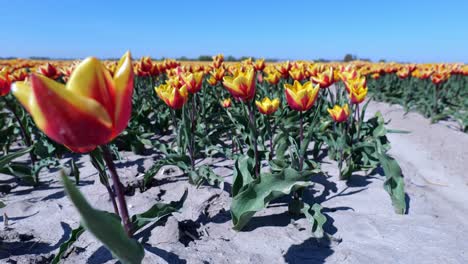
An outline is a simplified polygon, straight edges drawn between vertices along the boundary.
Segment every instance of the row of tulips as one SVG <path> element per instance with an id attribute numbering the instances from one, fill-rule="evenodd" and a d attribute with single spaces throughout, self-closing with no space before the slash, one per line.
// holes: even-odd
<path id="1" fill-rule="evenodd" d="M 240 230 L 246 225 L 254 213 L 266 207 L 272 200 L 282 196 L 290 196 L 289 210 L 291 214 L 305 215 L 311 222 L 313 235 L 317 237 L 328 236 L 323 228 L 326 220 L 320 204 L 305 202 L 309 187 L 321 170 L 321 163 L 324 156 L 336 161 L 340 180 L 351 180 L 354 172 L 365 171 L 369 172 L 380 166 L 385 172 L 385 189 L 389 194 L 397 213 L 406 213 L 403 178 L 398 163 L 387 154 L 389 147 L 383 117 L 379 115 L 365 119 L 366 99 L 368 95 L 368 82 L 374 87 L 378 81 L 393 75 L 407 73 L 413 76 L 430 76 L 435 82 L 447 78 L 442 72 L 460 76 L 468 74 L 466 65 L 425 65 L 379 64 L 356 62 L 348 64 L 334 63 L 289 62 L 268 64 L 263 60 L 247 60 L 240 63 L 225 63 L 222 55 L 216 55 L 211 63 L 184 64 L 173 60 L 156 62 L 147 57 L 133 63 L 129 52 L 117 62 L 102 62 L 95 58 L 89 58 L 80 62 L 50 62 L 43 66 L 41 62 L 22 60 L 1 62 L 0 90 L 4 105 L 10 114 L 2 118 L 2 122 L 18 128 L 20 132 L 2 131 L 22 137 L 33 167 L 35 163 L 42 165 L 47 158 L 40 154 L 45 145 L 54 149 L 49 155 L 60 156 L 58 152 L 89 153 L 114 206 L 114 212 L 122 221 L 120 228 L 109 229 L 96 223 L 95 219 L 114 221 L 91 207 L 65 175 L 63 178 L 67 192 L 82 216 L 83 227 L 94 234 L 124 263 L 140 263 L 144 251 L 131 237 L 147 223 L 158 220 L 159 209 L 176 211 L 181 208 L 173 204 L 159 205 L 142 214 L 130 216 L 110 149 L 131 150 L 144 154 L 145 150 L 159 152 L 164 157 L 145 173 L 141 191 L 152 187 L 154 176 L 163 165 L 177 165 L 184 171 L 192 184 L 215 184 L 224 181 L 207 165 L 196 166 L 196 160 L 219 154 L 235 162 L 231 211 L 234 230 Z M 12 162 L 2 167 L 0 172 L 16 175 L 17 164 Z M 159 142 L 155 134 L 165 134 L 170 132 L 173 140 L 169 143 Z M 7 155 L 9 148 L 4 146 L 2 161 L 13 160 L 21 151 Z M 25 116 L 20 105 L 30 114 Z M 110 175 L 110 180 L 105 172 L 106 165 Z M 378 96 L 379 89 L 371 88 Z"/>

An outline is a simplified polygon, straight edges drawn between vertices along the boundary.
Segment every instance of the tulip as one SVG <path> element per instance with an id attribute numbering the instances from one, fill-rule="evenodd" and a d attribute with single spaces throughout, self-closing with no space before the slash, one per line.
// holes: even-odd
<path id="1" fill-rule="evenodd" d="M 189 93 L 194 94 L 201 90 L 203 79 L 204 73 L 202 72 L 194 72 L 196 73 L 185 74 L 187 73 L 183 74 L 180 75 L 183 83 L 185 84 Z"/>
<path id="2" fill-rule="evenodd" d="M 276 85 L 279 81 L 281 77 L 281 75 L 278 71 L 274 70 L 274 71 L 268 73 L 266 77 L 264 78 L 268 83 L 272 85 Z"/>
<path id="3" fill-rule="evenodd" d="M 214 70 L 210 72 L 211 76 L 215 81 L 216 79 L 216 82 L 222 81 L 225 74 L 225 69 L 223 68 L 218 68 L 214 69 Z"/>
<path id="4" fill-rule="evenodd" d="M 217 85 L 218 81 L 217 79 L 212 76 L 210 76 L 207 81 L 209 85 L 213 86 Z"/>
<path id="5" fill-rule="evenodd" d="M 439 71 L 441 72 L 436 72 L 431 75 L 431 80 L 434 84 L 438 85 L 448 80 L 450 76 L 450 72 L 446 71 Z"/>
<path id="6" fill-rule="evenodd" d="M 423 80 L 429 78 L 433 72 L 433 70 L 431 69 L 417 69 L 412 72 L 412 76 Z"/>
<path id="7" fill-rule="evenodd" d="M 290 75 L 292 79 L 296 81 L 300 81 L 304 79 L 305 77 L 305 76 L 304 72 L 302 68 L 296 68 L 289 71 L 289 77 Z"/>
<path id="8" fill-rule="evenodd" d="M 366 97 L 368 89 L 367 88 L 366 84 L 365 77 L 362 77 L 357 79 L 349 80 L 345 83 L 348 91 L 349 93 L 350 100 L 352 104 L 359 104 L 363 102 Z"/>
<path id="9" fill-rule="evenodd" d="M 271 100 L 267 97 L 266 97 L 261 101 L 256 101 L 256 105 L 260 113 L 265 114 L 263 115 L 268 115 L 272 114 L 278 110 L 280 104 L 280 100 L 277 98 Z"/>
<path id="10" fill-rule="evenodd" d="M 282 76 L 282 77 L 287 78 L 289 76 L 289 72 L 291 68 L 291 65 L 289 61 L 286 62 L 275 66 L 277 70 Z"/>
<path id="11" fill-rule="evenodd" d="M 157 94 L 167 105 L 173 109 L 180 109 L 187 102 L 188 98 L 188 91 L 186 86 L 185 85 L 180 88 L 178 88 L 168 83 L 161 85 L 160 86 L 155 88 L 155 90 Z"/>
<path id="12" fill-rule="evenodd" d="M 380 77 L 380 73 L 373 73 L 372 75 L 371 73 L 371 78 L 375 80 L 379 79 Z"/>
<path id="13" fill-rule="evenodd" d="M 230 108 L 232 106 L 232 102 L 230 98 L 227 98 L 221 101 L 221 106 L 224 108 Z"/>
<path id="14" fill-rule="evenodd" d="M 88 58 L 79 64 L 72 74 L 68 83 L 64 85 L 42 75 L 31 74 L 28 82 L 17 82 L 12 85 L 12 92 L 31 115 L 39 129 L 55 141 L 67 147 L 74 152 L 82 153 L 91 151 L 100 145 L 106 144 L 111 141 L 125 129 L 130 118 L 132 109 L 133 75 L 131 56 L 128 51 L 119 61 L 115 75 L 111 76 L 102 63 L 97 59 L 93 57 Z"/>
<path id="15" fill-rule="evenodd" d="M 255 94 L 255 72 L 253 68 L 249 68 L 248 70 L 244 71 L 238 71 L 236 75 L 232 76 L 225 76 L 223 79 L 223 83 L 224 87 L 228 90 L 233 97 L 240 100 L 245 102 L 249 101 L 254 98 Z"/>
<path id="16" fill-rule="evenodd" d="M 293 110 L 300 111 L 306 111 L 310 109 L 316 101 L 320 87 L 319 85 L 313 86 L 313 84 L 309 81 L 301 85 L 301 83 L 295 80 L 293 85 L 287 84 L 284 85 L 285 89 L 286 99 L 289 105 Z"/>
<path id="17" fill-rule="evenodd" d="M 53 65 L 49 63 L 46 63 L 48 64 L 42 66 L 37 69 L 37 72 L 49 78 L 54 80 L 58 78 L 60 75 L 60 73 L 57 68 Z"/>
<path id="18" fill-rule="evenodd" d="M 410 73 L 410 68 L 408 67 L 403 67 L 399 69 L 396 73 L 397 76 L 401 79 L 405 79 L 410 76 L 411 71 Z"/>
<path id="19" fill-rule="evenodd" d="M 265 60 L 263 59 L 259 59 L 258 61 L 257 59 L 253 65 L 255 69 L 255 70 L 259 71 L 263 71 L 265 67 Z"/>
<path id="20" fill-rule="evenodd" d="M 8 94 L 10 92 L 10 88 L 11 82 L 8 72 L 4 71 L 0 71 L 0 96 L 4 96 Z"/>
<path id="21" fill-rule="evenodd" d="M 328 70 L 319 73 L 318 72 L 316 76 L 312 76 L 311 79 L 311 81 L 315 83 L 320 85 L 320 88 L 327 88 L 334 83 L 335 80 L 334 75 L 334 70 L 331 66 Z"/>
<path id="22" fill-rule="evenodd" d="M 346 104 L 342 107 L 338 106 L 340 105 L 336 105 L 331 109 L 327 109 L 327 110 L 334 121 L 338 123 L 346 121 L 349 116 L 350 112 L 349 111 L 348 104 Z"/>

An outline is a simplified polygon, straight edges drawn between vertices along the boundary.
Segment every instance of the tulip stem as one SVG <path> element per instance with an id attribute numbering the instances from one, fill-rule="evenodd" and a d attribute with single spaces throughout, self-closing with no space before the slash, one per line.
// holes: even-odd
<path id="1" fill-rule="evenodd" d="M 2 97 L 1 97 L 9 111 L 11 112 L 19 125 L 19 126 L 23 140 L 26 146 L 26 147 L 30 147 L 32 144 L 31 137 L 30 139 L 29 135 L 20 118 L 13 107 L 10 104 L 6 98 Z M 36 159 L 35 155 L 34 155 L 31 150 L 29 153 L 32 165 L 34 166 Z M 37 181 L 40 179 L 36 178 L 36 183 L 40 183 Z"/>
<path id="2" fill-rule="evenodd" d="M 120 182 L 115 165 L 113 161 L 112 155 L 107 145 L 103 145 L 102 148 L 103 152 L 103 156 L 110 173 L 112 180 L 114 189 L 120 209 L 120 216 L 122 220 L 124 228 L 128 236 L 131 237 L 132 233 L 132 225 L 130 221 L 128 210 L 123 191 L 121 182 Z"/>
<path id="3" fill-rule="evenodd" d="M 299 170 L 301 173 L 303 168 L 304 156 L 306 151 L 306 147 L 304 153 L 300 153 L 302 148 L 301 144 L 303 144 L 303 115 L 302 111 L 299 111 L 300 121 L 299 139 L 299 151 L 300 155 L 299 160 Z"/>
<path id="4" fill-rule="evenodd" d="M 99 160 L 94 156 L 96 155 L 89 154 L 91 161 L 92 165 L 98 170 L 101 183 L 104 185 L 108 193 L 112 203 L 114 211 L 116 215 L 120 215 L 115 198 L 115 195 L 111 188 L 109 184 L 107 173 L 106 174 L 105 167 L 102 171 L 101 169 L 103 168 L 99 166 Z"/>
<path id="5" fill-rule="evenodd" d="M 191 167 L 193 172 L 195 169 L 195 159 L 194 155 L 195 139 L 195 135 L 196 121 L 195 117 L 196 109 L 196 94 L 193 94 L 192 97 L 192 108 L 190 112 L 191 126 L 191 132 L 189 146 L 189 154 L 191 162 Z"/>
<path id="6" fill-rule="evenodd" d="M 273 142 L 273 134 L 272 130 L 271 121 L 269 115 L 266 116 L 267 122 L 267 128 L 269 135 L 270 151 L 269 160 L 271 161 L 273 157 L 274 153 Z"/>
<path id="7" fill-rule="evenodd" d="M 254 167 L 255 174 L 255 178 L 259 178 L 260 172 L 260 162 L 258 153 L 256 123 L 255 116 L 251 102 L 248 102 L 247 105 L 251 127 L 253 139 L 252 138 L 254 150 L 255 168 Z"/>

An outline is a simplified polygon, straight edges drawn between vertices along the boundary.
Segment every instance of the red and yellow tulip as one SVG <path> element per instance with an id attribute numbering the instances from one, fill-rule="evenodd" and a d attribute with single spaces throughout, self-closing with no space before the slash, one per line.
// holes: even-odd
<path id="1" fill-rule="evenodd" d="M 0 96 L 4 96 L 8 94 L 10 92 L 10 88 L 11 82 L 9 75 L 7 71 L 0 71 Z"/>
<path id="2" fill-rule="evenodd" d="M 334 70 L 331 66 L 329 69 L 322 72 L 317 73 L 316 76 L 311 76 L 311 81 L 315 83 L 320 85 L 320 88 L 326 88 L 333 84 L 335 80 L 334 75 Z"/>
<path id="3" fill-rule="evenodd" d="M 225 76 L 223 79 L 223 83 L 224 87 L 228 90 L 233 97 L 242 101 L 246 102 L 251 100 L 255 95 L 255 71 L 252 67 L 244 71 L 238 70 L 234 76 Z"/>
<path id="4" fill-rule="evenodd" d="M 303 84 L 295 80 L 293 85 L 287 84 L 284 85 L 285 89 L 286 99 L 288 104 L 293 110 L 300 111 L 307 111 L 312 107 L 316 100 L 320 89 L 320 85 L 313 86 L 312 82 L 309 81 Z"/>
<path id="5" fill-rule="evenodd" d="M 366 97 L 368 89 L 367 89 L 365 77 L 362 77 L 354 79 L 348 80 L 345 83 L 345 87 L 347 88 L 349 95 L 350 100 L 352 104 L 359 104 L 363 102 Z"/>
<path id="6" fill-rule="evenodd" d="M 58 78 L 60 76 L 60 72 L 55 66 L 50 63 L 45 64 L 47 65 L 40 66 L 37 70 L 37 72 L 49 78 L 54 80 Z"/>
<path id="7" fill-rule="evenodd" d="M 280 100 L 277 98 L 271 100 L 267 97 L 266 97 L 260 101 L 257 101 L 255 102 L 258 109 L 260 113 L 265 114 L 263 115 L 268 115 L 272 114 L 278 110 L 280 104 Z"/>
<path id="8" fill-rule="evenodd" d="M 178 109 L 182 108 L 185 103 L 187 102 L 188 98 L 188 91 L 186 86 L 184 84 L 182 87 L 178 88 L 170 83 L 166 83 L 159 86 L 155 88 L 155 90 L 157 94 L 167 105 L 173 109 Z"/>
<path id="9" fill-rule="evenodd" d="M 184 83 L 187 88 L 188 92 L 194 94 L 201 90 L 203 79 L 204 73 L 202 72 L 195 72 L 193 73 L 184 73 L 180 75 L 183 83 Z"/>
<path id="10" fill-rule="evenodd" d="M 221 106 L 224 108 L 228 108 L 232 106 L 232 102 L 230 98 L 227 98 L 221 101 Z"/>
<path id="11" fill-rule="evenodd" d="M 349 116 L 350 112 L 349 111 L 348 104 L 346 104 L 342 107 L 336 104 L 333 108 L 327 110 L 334 121 L 338 123 L 346 121 Z"/>
<path id="12" fill-rule="evenodd" d="M 68 83 L 64 85 L 39 74 L 31 74 L 29 80 L 25 82 L 17 82 L 12 85 L 12 92 L 31 115 L 38 127 L 53 140 L 68 147 L 72 151 L 82 153 L 91 151 L 99 145 L 106 144 L 111 141 L 125 129 L 131 116 L 133 87 L 133 71 L 130 53 L 128 51 L 119 61 L 116 73 L 113 77 L 98 59 L 92 57 L 85 60 L 79 64 L 72 74 Z"/>
<path id="13" fill-rule="evenodd" d="M 253 65 L 256 71 L 263 71 L 266 65 L 265 64 L 265 60 L 263 59 L 258 59 L 258 61 L 257 59 Z"/>

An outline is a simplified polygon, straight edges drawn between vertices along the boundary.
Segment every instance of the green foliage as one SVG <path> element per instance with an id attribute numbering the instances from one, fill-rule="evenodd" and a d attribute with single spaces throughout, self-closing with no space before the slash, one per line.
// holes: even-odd
<path id="1" fill-rule="evenodd" d="M 111 251 L 122 263 L 135 264 L 141 263 L 144 256 L 144 249 L 138 242 L 128 237 L 123 228 L 119 217 L 114 214 L 108 212 L 97 210 L 91 207 L 84 197 L 75 186 L 62 171 L 61 176 L 66 192 L 81 216 L 81 223 L 84 228 L 89 231 Z"/>
<path id="2" fill-rule="evenodd" d="M 369 80 L 368 85 L 369 89 L 374 99 L 381 101 L 402 105 L 407 112 L 412 111 L 417 111 L 427 118 L 431 118 L 432 122 L 436 122 L 440 120 L 453 119 L 458 123 L 460 131 L 468 132 L 468 77 L 461 75 L 454 75 L 450 77 L 448 81 L 438 86 L 434 85 L 430 79 L 422 80 L 412 77 L 405 79 L 400 79 L 394 74 L 387 74 L 376 80 Z"/>
<path id="3" fill-rule="evenodd" d="M 287 168 L 282 171 L 277 173 L 262 173 L 258 179 L 251 181 L 243 186 L 233 198 L 231 205 L 231 213 L 235 231 L 236 230 L 241 230 L 248 222 L 255 213 L 262 209 L 266 208 L 271 201 L 275 199 L 292 193 L 299 189 L 310 185 L 309 179 L 311 175 L 310 173 L 301 173 L 291 168 Z M 239 175 L 236 177 L 247 177 Z"/>
<path id="4" fill-rule="evenodd" d="M 58 264 L 64 256 L 65 254 L 85 231 L 85 229 L 81 224 L 79 227 L 72 230 L 70 236 L 70 238 L 62 244 L 60 245 L 59 250 L 53 259 L 51 263 L 52 264 Z"/>
<path id="5" fill-rule="evenodd" d="M 179 211 L 182 207 L 186 199 L 188 194 L 187 188 L 181 198 L 177 201 L 171 202 L 168 204 L 162 203 L 158 203 L 154 204 L 151 208 L 141 214 L 137 214 L 131 217 L 131 220 L 133 228 L 132 232 L 135 233 L 141 229 L 145 226 L 150 223 L 154 223 L 159 221 L 175 212 Z"/>

